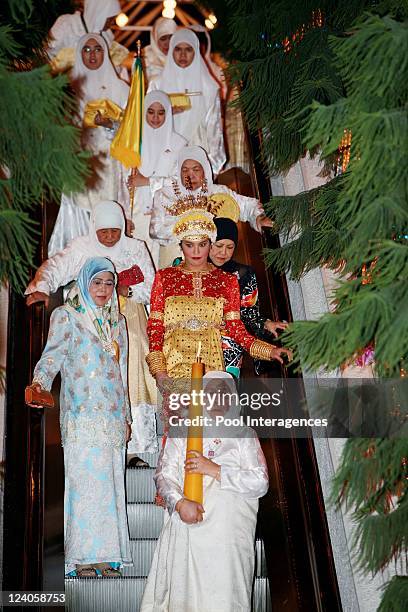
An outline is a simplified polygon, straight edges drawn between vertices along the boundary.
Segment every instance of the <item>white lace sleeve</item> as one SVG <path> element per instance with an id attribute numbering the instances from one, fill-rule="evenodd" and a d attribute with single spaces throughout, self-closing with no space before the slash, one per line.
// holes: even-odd
<path id="1" fill-rule="evenodd" d="M 165 446 L 160 455 L 156 471 L 154 478 L 156 485 L 158 495 L 162 497 L 170 514 L 172 514 L 178 501 L 183 498 L 183 484 L 180 476 L 183 472 L 184 459 L 179 439 L 168 437 Z"/>
<path id="2" fill-rule="evenodd" d="M 123 385 L 126 405 L 126 420 L 130 425 L 132 422 L 131 410 L 129 398 L 128 385 L 128 336 L 124 317 L 121 317 L 119 324 L 119 333 L 118 337 L 119 351 L 119 363 Z"/>
<path id="3" fill-rule="evenodd" d="M 74 240 L 62 251 L 56 254 L 44 262 L 37 271 L 34 278 L 26 288 L 25 296 L 37 291 L 42 292 L 48 295 L 55 292 L 59 287 L 67 284 L 76 278 L 84 262 L 84 258 L 75 247 L 76 240 Z"/>
<path id="4" fill-rule="evenodd" d="M 72 325 L 68 313 L 63 306 L 54 310 L 51 316 L 47 342 L 40 359 L 35 367 L 33 377 L 33 383 L 39 383 L 44 390 L 50 391 L 55 377 L 60 370 L 65 359 L 68 354 L 72 338 Z"/>
<path id="5" fill-rule="evenodd" d="M 132 300 L 139 303 L 146 304 L 150 304 L 150 296 L 155 273 L 154 268 L 149 251 L 143 241 L 134 239 L 135 245 L 132 254 L 133 265 L 139 265 L 144 277 L 144 282 L 132 286 L 133 293 Z"/>
<path id="6" fill-rule="evenodd" d="M 239 205 L 240 209 L 240 220 L 242 221 L 249 222 L 251 226 L 255 230 L 259 232 L 259 230 L 256 224 L 256 220 L 258 216 L 264 213 L 264 210 L 261 203 L 255 198 L 242 195 L 235 192 L 231 191 L 232 195 L 236 200 Z"/>
<path id="7" fill-rule="evenodd" d="M 174 223 L 174 217 L 169 214 L 165 207 L 171 205 L 171 200 L 170 193 L 168 188 L 163 188 L 155 193 L 153 201 L 153 208 L 150 223 L 149 233 L 151 238 L 158 241 L 160 245 L 165 246 L 174 241 L 172 230 Z"/>
<path id="8" fill-rule="evenodd" d="M 221 489 L 234 491 L 246 498 L 259 498 L 265 495 L 268 489 L 269 484 L 268 473 L 265 459 L 258 439 L 254 432 L 252 436 L 241 439 L 239 448 L 240 454 L 240 466 L 236 467 L 221 465 Z"/>

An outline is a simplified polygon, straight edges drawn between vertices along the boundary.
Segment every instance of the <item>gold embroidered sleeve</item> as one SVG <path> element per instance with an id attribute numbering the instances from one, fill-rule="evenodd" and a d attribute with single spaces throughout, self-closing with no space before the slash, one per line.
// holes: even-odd
<path id="1" fill-rule="evenodd" d="M 167 371 L 166 364 L 166 360 L 164 355 L 162 351 L 151 351 L 146 357 L 146 361 L 148 365 L 151 375 L 154 376 L 158 373 Z"/>
<path id="2" fill-rule="evenodd" d="M 255 359 L 267 360 L 268 361 L 272 360 L 272 352 L 276 347 L 268 343 L 258 339 L 257 339 L 251 344 L 249 352 L 251 357 Z"/>

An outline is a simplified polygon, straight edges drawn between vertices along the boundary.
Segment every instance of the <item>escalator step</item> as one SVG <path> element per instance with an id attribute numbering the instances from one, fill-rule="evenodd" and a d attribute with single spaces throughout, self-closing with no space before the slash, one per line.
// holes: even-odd
<path id="1" fill-rule="evenodd" d="M 145 578 L 123 577 L 121 578 L 81 578 L 71 578 L 65 580 L 65 586 L 66 602 L 65 609 L 70 612 L 126 612 L 138 612 L 146 580 Z M 272 612 L 268 588 L 267 578 L 257 578 L 254 583 L 252 612 Z"/>
<path id="2" fill-rule="evenodd" d="M 147 463 L 148 463 L 151 468 L 156 468 L 158 459 L 160 453 L 159 452 L 151 453 L 138 453 L 137 456 L 143 460 Z M 159 450 L 161 447 L 161 443 L 160 439 L 158 443 L 159 445 Z"/>
<path id="3" fill-rule="evenodd" d="M 128 576 L 143 577 L 148 575 L 157 541 L 156 537 L 151 539 L 141 539 L 131 540 L 131 546 L 133 563 L 133 567 L 125 567 L 122 572 L 124 576 Z M 256 578 L 267 577 L 266 568 L 266 564 L 262 541 L 257 539 L 256 546 Z"/>
<path id="4" fill-rule="evenodd" d="M 133 563 L 133 567 L 123 567 L 122 572 L 123 576 L 146 577 L 149 573 L 153 557 L 157 542 L 157 539 L 144 539 L 130 540 Z"/>
<path id="5" fill-rule="evenodd" d="M 65 590 L 66 600 L 65 609 L 70 612 L 136 612 L 139 610 L 146 580 L 145 578 L 123 577 L 121 578 L 73 578 L 65 579 Z"/>
<path id="6" fill-rule="evenodd" d="M 156 490 L 153 478 L 155 472 L 155 468 L 130 468 L 126 470 L 126 483 L 127 503 L 143 502 L 150 502 L 154 501 Z"/>
<path id="7" fill-rule="evenodd" d="M 256 557 L 255 572 L 256 577 L 267 577 L 268 573 L 267 572 L 266 560 L 265 556 L 263 540 L 257 538 L 255 546 Z"/>
<path id="8" fill-rule="evenodd" d="M 132 539 L 158 538 L 163 524 L 164 516 L 164 509 L 152 503 L 127 503 L 128 520 L 130 537 Z"/>
<path id="9" fill-rule="evenodd" d="M 272 612 L 272 608 L 270 595 L 269 590 L 268 578 L 264 577 L 255 577 L 252 599 L 252 612 Z"/>

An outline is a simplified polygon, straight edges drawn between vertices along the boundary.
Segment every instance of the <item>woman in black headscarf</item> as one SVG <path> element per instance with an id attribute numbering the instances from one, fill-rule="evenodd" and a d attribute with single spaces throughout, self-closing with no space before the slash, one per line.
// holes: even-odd
<path id="1" fill-rule="evenodd" d="M 241 298 L 241 318 L 248 331 L 253 335 L 263 338 L 270 334 L 277 338 L 277 330 L 286 328 L 287 324 L 282 322 L 274 322 L 262 316 L 259 309 L 257 280 L 254 269 L 247 265 L 235 261 L 233 257 L 238 241 L 238 231 L 237 224 L 231 219 L 222 217 L 213 219 L 217 229 L 216 241 L 211 245 L 210 258 L 213 264 L 226 272 L 233 274 L 237 277 L 239 285 Z M 222 336 L 224 356 L 226 371 L 238 377 L 240 373 L 243 351 L 241 347 L 233 340 L 226 336 Z"/>

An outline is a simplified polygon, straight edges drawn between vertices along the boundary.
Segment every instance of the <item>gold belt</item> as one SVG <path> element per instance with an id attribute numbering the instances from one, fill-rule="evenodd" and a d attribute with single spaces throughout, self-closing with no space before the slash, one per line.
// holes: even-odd
<path id="1" fill-rule="evenodd" d="M 180 321 L 166 325 L 166 331 L 171 331 L 177 329 L 186 329 L 190 331 L 200 331 L 208 329 L 223 329 L 225 326 L 225 324 L 218 324 L 214 322 L 210 322 L 205 320 L 201 320 L 196 318 L 191 318 L 186 320 Z"/>

